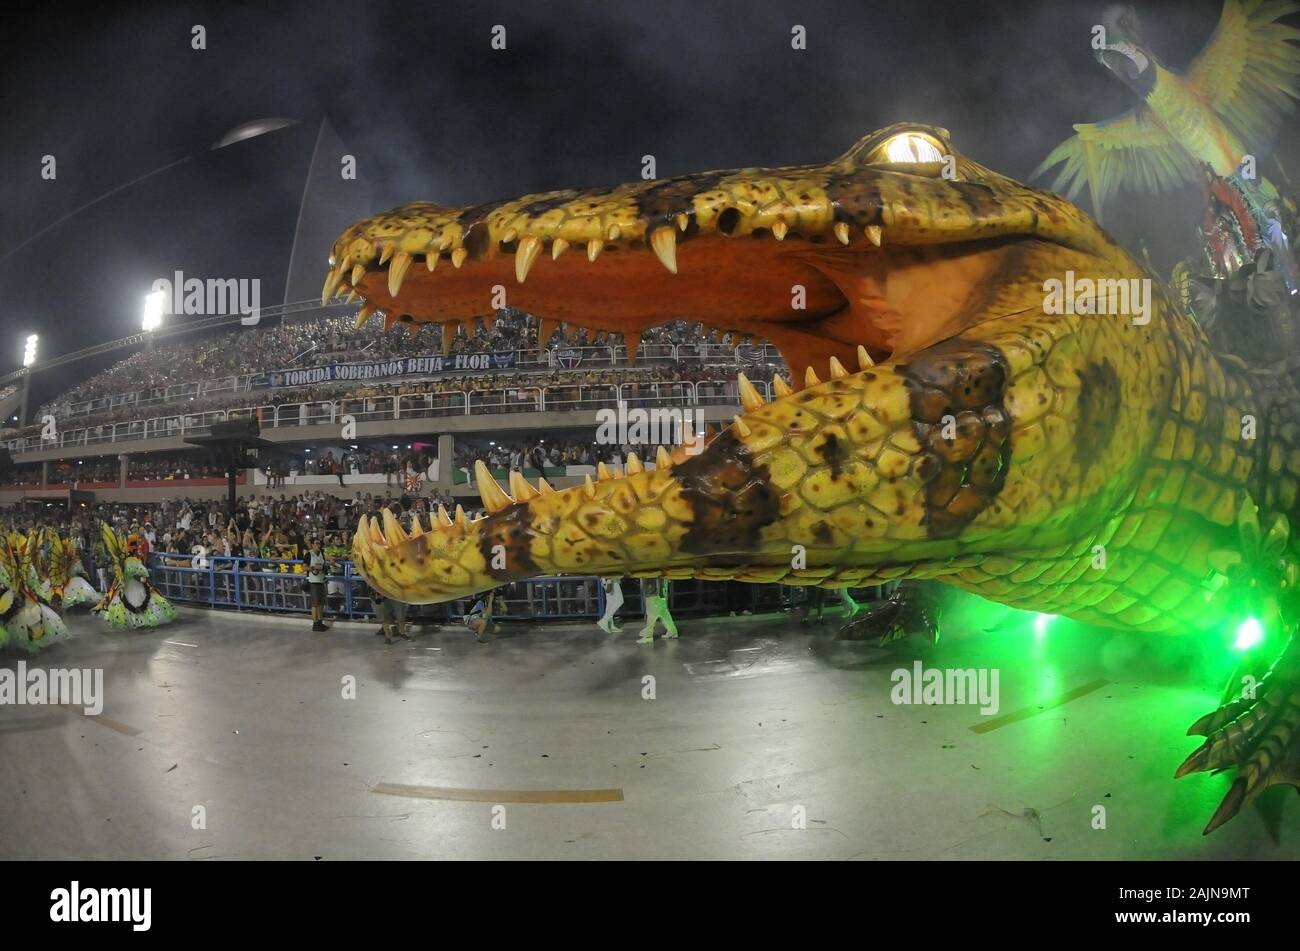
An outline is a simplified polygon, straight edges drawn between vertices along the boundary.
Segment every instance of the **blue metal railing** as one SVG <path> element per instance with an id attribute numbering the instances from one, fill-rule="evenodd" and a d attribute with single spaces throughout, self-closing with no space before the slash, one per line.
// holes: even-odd
<path id="1" fill-rule="evenodd" d="M 299 560 L 195 556 L 176 553 L 154 553 L 151 559 L 151 577 L 158 590 L 171 601 L 209 607 L 286 614 L 308 614 L 310 609 L 304 562 Z M 601 579 L 589 576 L 543 577 L 504 585 L 498 592 L 506 608 L 499 616 L 501 621 L 594 620 L 602 616 L 606 605 Z M 808 589 L 800 586 L 745 584 L 684 580 L 671 583 L 670 610 L 681 615 L 715 615 L 736 612 L 769 613 L 800 605 L 806 600 Z M 369 620 L 375 616 L 368 586 L 349 560 L 331 562 L 327 582 L 327 617 Z M 477 596 L 434 605 L 413 606 L 407 615 L 415 621 L 459 622 L 477 600 Z M 639 617 L 643 612 L 639 583 L 624 580 L 622 617 Z"/>

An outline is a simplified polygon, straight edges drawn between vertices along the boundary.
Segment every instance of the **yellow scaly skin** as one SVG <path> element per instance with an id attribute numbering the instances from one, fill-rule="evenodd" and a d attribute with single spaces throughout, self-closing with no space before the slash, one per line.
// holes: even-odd
<path id="1" fill-rule="evenodd" d="M 794 342 L 794 367 L 817 350 L 803 338 L 822 338 L 833 359 L 801 390 L 765 404 L 741 382 L 747 411 L 698 455 L 647 469 L 632 459 L 625 473 L 559 492 L 511 477 L 512 499 L 479 464 L 477 477 L 488 515 L 475 522 L 443 513 L 408 537 L 392 515 L 360 524 L 352 553 L 365 578 L 384 594 L 409 603 L 439 602 L 533 576 L 562 573 L 849 585 L 899 578 L 933 578 L 1012 605 L 1140 630 L 1177 633 L 1204 626 L 1214 581 L 1209 551 L 1237 546 L 1236 516 L 1249 495 L 1260 505 L 1262 523 L 1278 512 L 1294 517 L 1300 459 L 1295 387 L 1288 378 L 1219 360 L 1156 279 L 1073 204 L 985 169 L 956 154 L 943 130 L 907 125 L 877 132 L 828 166 L 718 173 L 557 198 L 536 196 L 462 212 L 419 204 L 357 223 L 336 242 L 326 294 L 348 285 L 395 318 L 469 320 L 459 297 L 474 280 L 487 285 L 517 267 L 514 305 L 553 319 L 585 320 L 587 294 L 635 328 L 692 307 L 694 290 L 724 279 L 714 268 L 690 281 L 693 245 L 708 262 L 760 260 L 774 290 L 733 284 L 734 316 L 720 306 L 729 289 L 714 289 L 698 302 L 709 322 Z M 1081 279 L 1151 279 L 1150 321 L 1123 315 L 1044 314 L 1044 280 Z M 536 280 L 536 246 L 612 232 L 625 244 L 616 265 L 566 272 L 559 287 Z M 882 145 L 906 134 L 926 136 L 951 163 L 881 161 Z M 465 252 L 441 296 L 440 270 L 410 269 L 393 251 L 409 254 Z M 852 374 L 835 358 L 845 338 L 866 346 Z M 620 276 L 638 283 L 643 300 L 623 306 L 612 289 Z M 1202 769 L 1232 764 L 1248 756 L 1239 745 L 1208 758 Z M 791 279 L 808 287 L 809 312 L 790 312 Z M 653 237 L 665 229 L 686 239 L 669 254 Z M 660 298 L 660 281 L 684 290 L 682 300 Z M 1242 439 L 1244 418 L 1258 421 L 1258 438 Z M 372 257 L 391 262 L 385 279 Z"/>

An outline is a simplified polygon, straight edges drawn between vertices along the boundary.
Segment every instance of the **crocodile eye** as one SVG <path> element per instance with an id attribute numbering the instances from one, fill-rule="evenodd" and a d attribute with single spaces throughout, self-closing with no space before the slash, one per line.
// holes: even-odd
<path id="1" fill-rule="evenodd" d="M 939 142 L 931 136 L 920 133 L 901 133 L 887 139 L 878 149 L 883 160 L 893 164 L 938 162 L 943 160 L 943 149 Z"/>
<path id="2" fill-rule="evenodd" d="M 895 134 L 874 148 L 867 157 L 868 164 L 920 175 L 939 177 L 949 160 L 948 150 L 938 139 L 928 133 L 915 131 Z"/>

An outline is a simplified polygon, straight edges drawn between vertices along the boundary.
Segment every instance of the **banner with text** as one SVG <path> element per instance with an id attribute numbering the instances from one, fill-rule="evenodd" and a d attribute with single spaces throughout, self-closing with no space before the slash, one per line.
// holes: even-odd
<path id="1" fill-rule="evenodd" d="M 272 387 L 295 387 L 331 382 L 349 382 L 429 375 L 441 373 L 485 371 L 514 368 L 517 356 L 516 350 L 505 352 L 406 357 L 389 360 L 364 363 L 332 364 L 300 369 L 288 369 L 271 372 L 270 377 Z"/>

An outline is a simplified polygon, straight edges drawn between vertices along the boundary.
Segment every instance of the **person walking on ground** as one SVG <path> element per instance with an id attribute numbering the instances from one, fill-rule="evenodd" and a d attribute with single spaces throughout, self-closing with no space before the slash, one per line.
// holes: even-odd
<path id="1" fill-rule="evenodd" d="M 380 623 L 380 630 L 375 634 L 384 636 L 386 644 L 391 645 L 395 635 L 409 641 L 410 636 L 406 629 L 407 604 L 388 597 L 372 589 L 371 600 Z"/>
<path id="2" fill-rule="evenodd" d="M 326 582 L 328 571 L 327 560 L 323 552 L 320 536 L 314 536 L 311 541 L 308 557 L 308 570 L 307 579 L 312 619 L 312 632 L 324 632 L 330 629 L 322 622 L 325 603 Z"/>
<path id="3" fill-rule="evenodd" d="M 596 622 L 598 627 L 608 634 L 614 635 L 622 632 L 622 628 L 616 625 L 615 616 L 624 603 L 624 598 L 621 585 L 621 578 L 603 578 L 599 580 L 603 587 L 605 608 L 601 618 Z"/>
<path id="4" fill-rule="evenodd" d="M 636 641 L 642 644 L 652 643 L 657 623 L 662 622 L 665 629 L 665 638 L 678 638 L 678 630 L 668 608 L 668 599 L 670 595 L 670 582 L 662 577 L 642 580 L 641 585 L 645 616 L 645 625 Z"/>
<path id="5" fill-rule="evenodd" d="M 819 623 L 823 621 L 825 605 L 828 597 L 828 589 L 821 587 L 813 587 L 810 592 L 808 600 L 804 610 L 803 623 L 814 620 Z M 844 607 L 843 618 L 851 618 L 862 610 L 851 596 L 849 591 L 846 587 L 835 589 Z"/>

